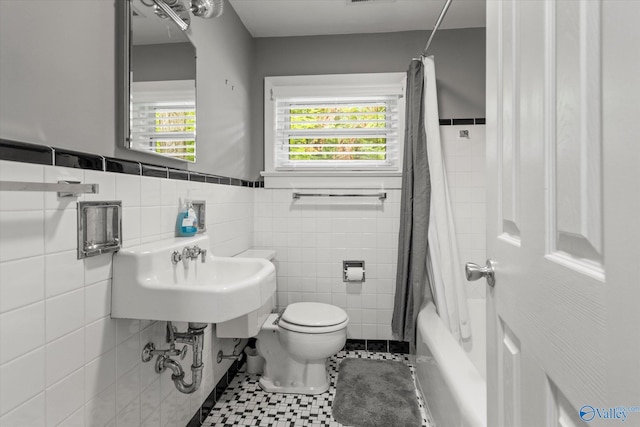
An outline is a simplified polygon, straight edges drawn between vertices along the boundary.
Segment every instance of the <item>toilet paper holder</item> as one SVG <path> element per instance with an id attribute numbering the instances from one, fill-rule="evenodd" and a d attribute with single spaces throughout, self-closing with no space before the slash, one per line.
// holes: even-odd
<path id="1" fill-rule="evenodd" d="M 362 260 L 350 260 L 348 261 L 343 261 L 343 282 L 365 282 L 365 262 Z M 362 269 L 362 276 L 356 279 L 348 277 L 349 269 L 357 269 Z"/>

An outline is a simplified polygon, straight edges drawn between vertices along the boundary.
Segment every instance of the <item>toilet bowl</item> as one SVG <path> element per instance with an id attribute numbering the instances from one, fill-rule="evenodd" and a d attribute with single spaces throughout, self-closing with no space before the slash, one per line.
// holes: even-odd
<path id="1" fill-rule="evenodd" d="M 258 384 L 267 392 L 317 394 L 327 391 L 329 387 L 329 379 L 327 365 L 328 358 L 336 354 L 346 343 L 346 329 L 348 322 L 348 317 L 345 311 L 338 307 L 327 304 L 308 302 L 290 304 L 280 316 L 276 313 L 268 316 L 257 336 L 256 348 L 265 360 L 264 372 Z"/>
<path id="2" fill-rule="evenodd" d="M 344 347 L 346 340 L 346 330 L 349 318 L 346 312 L 341 308 L 328 304 L 312 302 L 291 303 L 281 314 L 271 313 L 274 305 L 271 297 L 268 302 L 257 310 L 235 319 L 216 324 L 216 335 L 220 338 L 242 338 L 257 337 L 256 348 L 265 361 L 259 384 L 263 390 L 270 392 L 312 394 L 321 394 L 329 389 L 329 379 L 327 366 L 328 358 L 334 355 Z M 250 249 L 236 256 L 242 257 L 263 258 L 273 261 L 276 252 L 269 250 Z"/>

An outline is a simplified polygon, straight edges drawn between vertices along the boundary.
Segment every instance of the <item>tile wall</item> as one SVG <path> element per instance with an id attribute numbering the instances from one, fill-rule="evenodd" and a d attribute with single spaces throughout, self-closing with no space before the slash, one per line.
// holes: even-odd
<path id="1" fill-rule="evenodd" d="M 473 262 L 483 265 L 486 261 L 485 232 L 485 214 L 486 210 L 485 195 L 485 125 L 454 125 L 452 126 L 440 126 L 447 177 L 454 217 L 460 259 L 460 263 Z M 467 298 L 485 298 L 485 284 L 483 280 L 467 282 Z M 469 133 L 469 138 L 460 138 L 459 133 L 466 129 Z"/>
<path id="2" fill-rule="evenodd" d="M 386 190 L 387 198 L 383 203 L 376 199 L 338 198 L 305 198 L 293 201 L 291 189 L 255 189 L 255 246 L 275 249 L 277 253 L 278 286 L 277 303 L 281 308 L 293 302 L 310 301 L 330 303 L 344 308 L 349 316 L 348 337 L 355 339 L 392 339 L 390 326 L 394 299 L 401 190 Z M 485 223 L 484 180 L 485 158 L 484 125 L 440 126 L 451 200 L 453 207 L 461 263 L 471 261 L 482 263 L 485 259 Z M 367 280 L 363 283 L 343 283 L 342 278 L 342 260 L 365 260 Z M 468 298 L 484 298 L 484 285 L 480 282 L 469 282 Z M 350 189 L 342 193 L 376 193 L 369 189 Z M 469 138 L 459 138 L 459 130 L 469 130 Z M 312 192 L 341 192 L 334 189 L 319 189 Z"/>
<path id="3" fill-rule="evenodd" d="M 164 323 L 110 319 L 111 255 L 76 260 L 76 200 L 122 200 L 124 247 L 172 237 L 180 196 L 207 200 L 207 227 L 214 255 L 234 255 L 252 246 L 273 248 L 277 250 L 278 288 L 277 301 L 280 306 L 299 301 L 329 302 L 345 308 L 350 316 L 349 337 L 357 339 L 391 339 L 390 324 L 393 303 L 400 202 L 400 190 L 387 190 L 387 200 L 367 199 L 303 199 L 292 202 L 292 191 L 234 186 L 13 162 L 0 160 L 0 180 L 54 182 L 62 178 L 100 184 L 100 194 L 60 200 L 52 193 L 0 192 L 0 390 L 0 425 L 15 426 L 185 426 L 229 366 L 228 360 L 217 366 L 213 358 L 220 348 L 230 354 L 234 344 L 229 340 L 218 340 L 210 327 L 207 331 L 204 384 L 200 391 L 190 396 L 176 392 L 169 374 L 156 375 L 151 364 L 140 363 L 140 351 L 149 340 L 162 347 L 164 339 Z M 484 125 L 440 126 L 457 231 L 461 261 L 484 262 Z M 362 284 L 341 282 L 342 260 L 359 259 L 365 260 L 367 280 Z M 484 298 L 484 285 L 475 281 L 467 287 L 469 298 Z M 469 130 L 469 138 L 458 138 L 461 129 Z"/>
<path id="4" fill-rule="evenodd" d="M 277 303 L 281 308 L 293 302 L 313 301 L 333 304 L 346 309 L 350 319 L 348 330 L 348 338 L 392 339 L 390 325 L 393 305 L 400 204 L 400 190 L 387 190 L 387 199 L 382 202 L 375 198 L 304 198 L 293 201 L 292 190 L 276 189 L 256 189 L 255 245 L 259 247 L 269 247 L 276 250 L 278 282 Z M 342 279 L 342 260 L 365 260 L 366 281 L 362 283 L 345 283 Z M 370 189 L 350 189 L 342 193 L 376 193 Z M 332 189 L 315 189 L 311 192 L 340 192 Z"/>
<path id="5" fill-rule="evenodd" d="M 239 186 L 210 184 L 4 161 L 0 161 L 0 180 L 54 182 L 61 178 L 100 184 L 100 194 L 59 200 L 54 193 L 28 192 L 0 192 L 0 362 L 0 425 L 7 426 L 185 426 L 232 362 L 215 363 L 215 354 L 221 349 L 230 354 L 234 344 L 231 340 L 218 340 L 210 326 L 206 333 L 204 382 L 200 390 L 191 396 L 177 392 L 167 371 L 161 376 L 154 372 L 152 363 L 142 364 L 140 358 L 142 348 L 149 340 L 164 349 L 165 322 L 110 319 L 111 254 L 76 260 L 76 200 L 122 200 L 124 247 L 173 236 L 179 196 L 207 200 L 207 225 L 214 255 L 235 255 L 253 244 L 253 189 Z M 183 363 L 187 371 L 191 358 L 189 354 Z M 177 325 L 183 331 L 187 325 Z"/>

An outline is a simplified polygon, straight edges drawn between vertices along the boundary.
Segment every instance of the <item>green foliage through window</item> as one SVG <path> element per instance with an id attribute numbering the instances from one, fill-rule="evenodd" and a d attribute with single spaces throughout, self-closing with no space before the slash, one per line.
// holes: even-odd
<path id="1" fill-rule="evenodd" d="M 286 112 L 286 138 L 285 142 L 288 146 L 288 160 L 297 162 L 314 161 L 341 161 L 378 162 L 387 160 L 387 152 L 388 126 L 389 120 L 386 103 L 382 102 L 351 102 L 347 105 L 320 103 L 316 105 L 309 104 L 301 105 L 291 104 Z"/>
<path id="2" fill-rule="evenodd" d="M 174 158 L 192 161 L 195 161 L 195 122 L 196 118 L 195 111 L 155 111 L 155 131 L 158 135 L 152 139 L 155 152 L 169 155 Z M 185 138 L 185 134 L 189 135 Z"/>

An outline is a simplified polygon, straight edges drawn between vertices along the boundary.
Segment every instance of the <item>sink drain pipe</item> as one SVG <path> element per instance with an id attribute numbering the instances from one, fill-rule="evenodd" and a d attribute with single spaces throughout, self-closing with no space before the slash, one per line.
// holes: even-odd
<path id="1" fill-rule="evenodd" d="M 194 392 L 200 387 L 202 380 L 203 363 L 202 358 L 204 335 L 207 323 L 189 323 L 187 332 L 175 332 L 172 325 L 169 321 L 167 327 L 168 340 L 171 344 L 169 350 L 156 350 L 152 343 L 148 343 L 143 352 L 143 361 L 149 361 L 154 355 L 158 355 L 155 366 L 155 371 L 159 374 L 170 368 L 172 374 L 172 379 L 178 391 L 186 394 L 190 394 Z M 193 346 L 192 349 L 193 356 L 191 368 L 192 378 L 191 383 L 186 383 L 184 380 L 185 373 L 180 363 L 170 357 L 180 355 L 182 359 L 186 354 L 186 345 L 181 351 L 175 349 L 175 342 Z"/>

